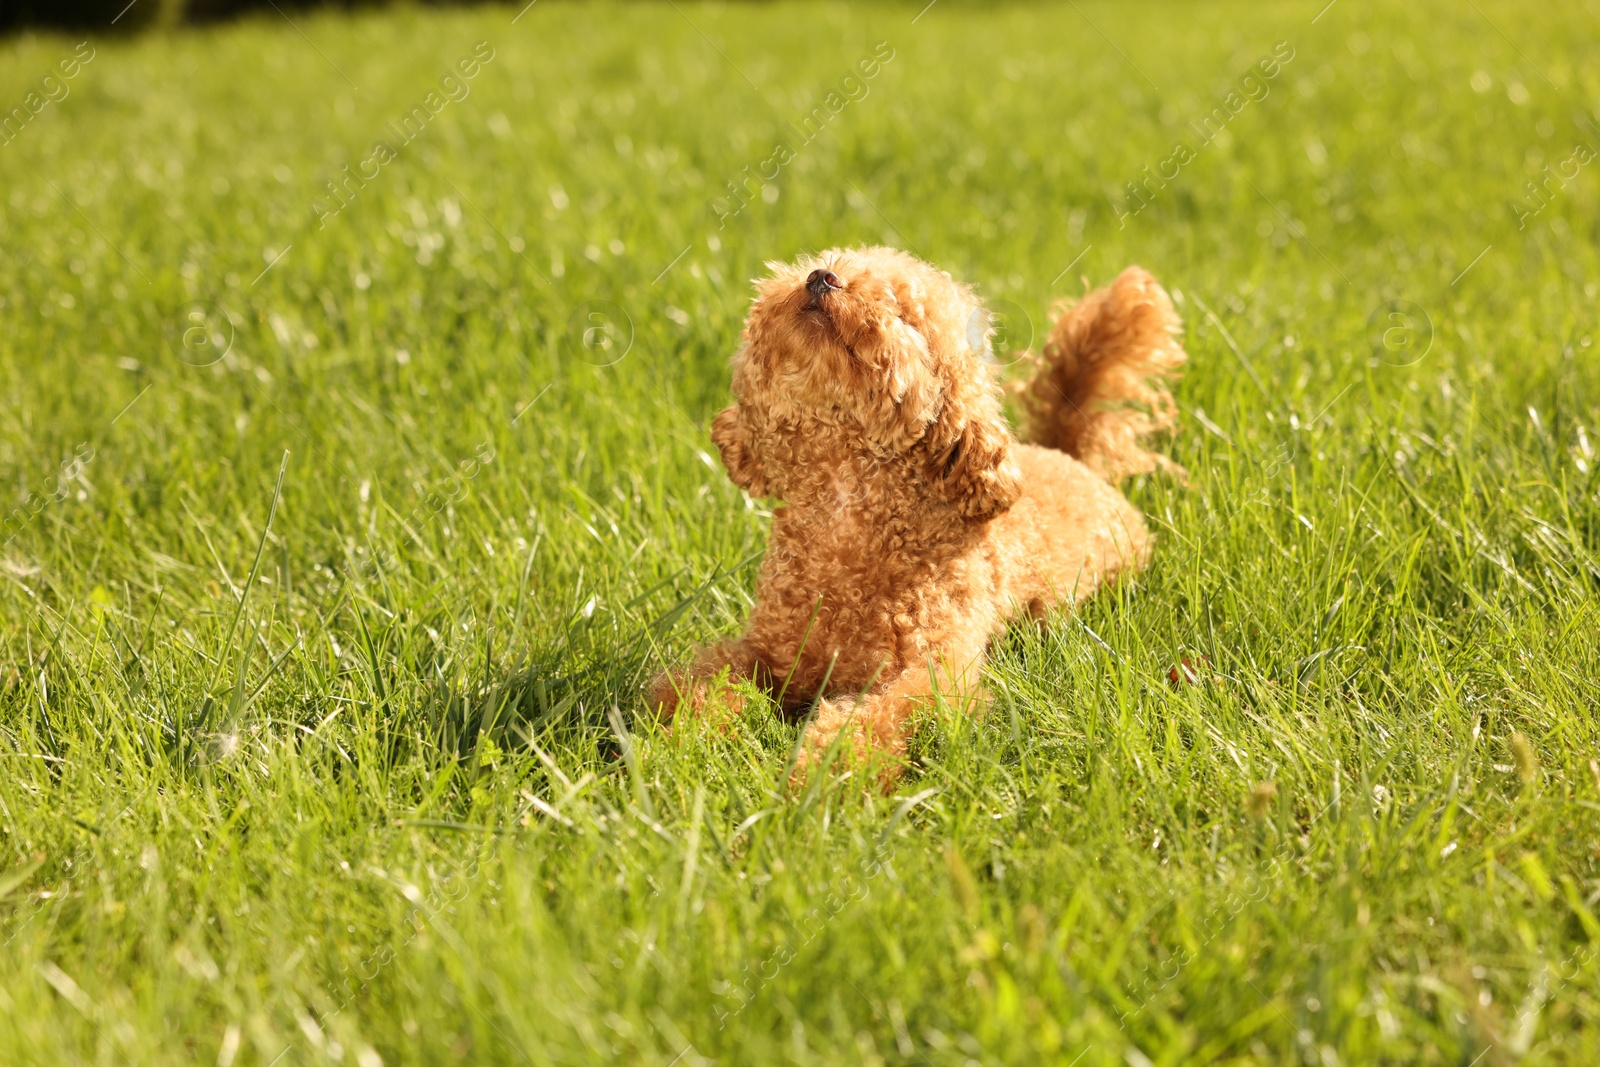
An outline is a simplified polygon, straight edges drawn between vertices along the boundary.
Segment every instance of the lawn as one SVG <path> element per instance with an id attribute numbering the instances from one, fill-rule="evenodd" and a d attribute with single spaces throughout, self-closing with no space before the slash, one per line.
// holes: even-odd
<path id="1" fill-rule="evenodd" d="M 24 36 L 0 42 L 0 159 L 0 1062 L 21 1064 L 1144 1064 L 1589 1063 L 1600 1061 L 1600 254 L 1600 4 L 1301 2 L 1012 5 L 676 2 L 282 15 L 149 37 Z M 894 794 L 837 773 L 786 784 L 800 731 L 758 703 L 740 720 L 659 728 L 639 695 L 652 672 L 740 625 L 774 505 L 731 486 L 706 435 L 761 263 L 856 241 L 904 246 L 978 286 L 1004 324 L 999 362 L 1043 333 L 1048 305 L 1137 261 L 1174 290 L 1191 357 L 1172 454 L 1192 475 L 1129 486 L 1159 537 L 1151 569 L 1081 609 L 996 643 L 978 707 L 929 706 Z"/>

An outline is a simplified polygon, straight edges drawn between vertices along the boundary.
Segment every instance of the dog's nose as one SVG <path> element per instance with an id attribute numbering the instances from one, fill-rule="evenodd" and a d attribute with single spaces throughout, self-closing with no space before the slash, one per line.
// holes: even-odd
<path id="1" fill-rule="evenodd" d="M 822 269 L 811 271 L 805 287 L 815 296 L 820 297 L 833 290 L 843 289 L 842 283 L 832 271 Z"/>

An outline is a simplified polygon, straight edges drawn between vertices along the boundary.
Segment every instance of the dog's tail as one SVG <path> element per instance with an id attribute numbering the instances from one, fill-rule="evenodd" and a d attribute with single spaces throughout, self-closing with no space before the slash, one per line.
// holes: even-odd
<path id="1" fill-rule="evenodd" d="M 1168 295 L 1149 273 L 1138 267 L 1128 267 L 1108 287 L 1090 292 L 1078 302 L 1061 306 L 1041 355 L 1029 356 L 1036 369 L 1031 379 L 1018 387 L 1026 440 L 1069 453 L 1112 483 L 1133 474 L 1163 469 L 1184 477 L 1183 469 L 1166 457 L 1144 447 L 1149 436 L 1174 427 L 1178 413 L 1167 384 L 1187 358 L 1179 340 L 1180 320 Z"/>

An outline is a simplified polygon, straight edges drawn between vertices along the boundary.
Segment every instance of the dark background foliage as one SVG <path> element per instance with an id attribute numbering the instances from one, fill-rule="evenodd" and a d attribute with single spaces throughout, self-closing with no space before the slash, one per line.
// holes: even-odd
<path id="1" fill-rule="evenodd" d="M 0 33 L 31 27 L 124 32 L 148 28 L 218 21 L 258 12 L 270 12 L 275 8 L 286 12 L 322 8 L 352 10 L 391 6 L 391 0 L 135 0 L 130 4 L 129 0 L 0 0 Z M 454 6 L 447 0 L 433 0 L 424 6 Z"/>

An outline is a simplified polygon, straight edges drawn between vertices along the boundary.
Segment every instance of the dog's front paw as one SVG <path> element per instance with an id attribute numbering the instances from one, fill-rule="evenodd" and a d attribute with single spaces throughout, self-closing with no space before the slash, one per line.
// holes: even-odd
<path id="1" fill-rule="evenodd" d="M 697 676 L 684 672 L 665 671 L 651 683 L 646 695 L 647 708 L 656 712 L 662 721 L 669 722 L 681 714 L 699 716 L 714 712 L 741 713 L 744 709 L 744 697 L 729 683 L 728 672 L 724 670 L 714 677 Z"/>
<path id="2" fill-rule="evenodd" d="M 813 720 L 808 727 L 790 778 L 791 788 L 800 788 L 819 767 L 831 765 L 835 772 L 865 772 L 885 794 L 892 791 L 903 771 L 899 745 L 894 738 L 879 736 L 872 721 L 853 700 L 833 701 L 825 699 L 819 703 Z"/>

